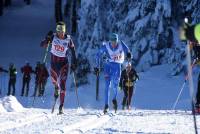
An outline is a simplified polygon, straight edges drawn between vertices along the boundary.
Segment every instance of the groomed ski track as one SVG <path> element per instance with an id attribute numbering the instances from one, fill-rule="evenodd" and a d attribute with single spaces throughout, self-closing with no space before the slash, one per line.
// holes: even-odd
<path id="1" fill-rule="evenodd" d="M 65 109 L 65 114 L 57 115 L 57 108 L 54 114 L 51 114 L 51 111 L 48 109 L 28 109 L 22 112 L 7 113 L 1 114 L 0 115 L 1 120 L 0 125 L 0 134 L 11 134 L 12 132 L 19 133 L 42 133 L 59 134 L 66 133 L 66 134 L 70 133 L 74 134 L 87 133 L 91 134 L 98 133 L 146 133 L 150 132 L 157 133 L 183 133 L 192 127 L 192 121 L 191 111 L 176 111 L 154 110 L 123 110 L 125 111 L 119 110 L 116 114 L 111 110 L 109 114 L 103 115 L 102 110 L 86 109 L 82 110 L 76 109 Z M 152 126 L 156 125 L 158 129 L 152 130 Z M 123 127 L 125 123 L 128 127 L 124 128 Z M 165 124 L 171 127 L 165 128 Z M 156 120 L 158 116 L 160 120 Z M 145 126 L 145 128 L 141 128 L 141 126 Z M 191 122 L 189 125 L 188 122 Z M 112 129 L 109 127 L 112 126 Z M 199 119 L 199 115 L 197 118 Z"/>

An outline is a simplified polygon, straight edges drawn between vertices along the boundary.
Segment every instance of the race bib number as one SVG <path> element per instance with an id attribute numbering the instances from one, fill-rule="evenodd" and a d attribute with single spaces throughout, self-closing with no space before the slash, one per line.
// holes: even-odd
<path id="1" fill-rule="evenodd" d="M 123 57 L 120 55 L 112 55 L 111 58 L 112 56 L 112 60 L 117 61 L 121 59 Z"/>
<path id="2" fill-rule="evenodd" d="M 58 45 L 54 45 L 56 51 L 60 52 L 64 52 L 65 48 L 62 46 Z"/>

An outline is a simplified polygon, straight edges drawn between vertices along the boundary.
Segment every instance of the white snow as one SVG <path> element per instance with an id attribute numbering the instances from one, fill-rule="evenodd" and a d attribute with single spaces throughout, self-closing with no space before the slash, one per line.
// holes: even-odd
<path id="1" fill-rule="evenodd" d="M 1 99 L 1 101 L 0 101 L 2 105 L 4 108 L 5 109 L 1 111 L 14 112 L 18 112 L 23 111 L 24 108 L 23 107 L 18 101 L 15 97 L 10 95 L 11 96 L 7 96 Z"/>
<path id="2" fill-rule="evenodd" d="M 71 74 L 69 75 L 67 83 L 67 91 L 66 93 L 64 115 L 57 115 L 58 107 L 58 103 L 56 106 L 55 113 L 51 115 L 51 107 L 53 103 L 53 86 L 50 79 L 48 81 L 44 97 L 42 98 L 36 97 L 35 104 L 32 106 L 33 97 L 21 97 L 21 75 L 19 72 L 16 87 L 16 97 L 12 96 L 6 96 L 7 88 L 8 76 L 0 74 L 1 80 L 1 85 L 0 106 L 0 134 L 44 134 L 48 133 L 57 134 L 64 133 L 68 134 L 75 133 L 79 134 L 84 133 L 90 134 L 103 133 L 125 134 L 129 133 L 138 134 L 150 134 L 154 133 L 158 134 L 175 134 L 190 134 L 194 133 L 193 122 L 193 118 L 191 114 L 190 97 L 189 98 L 188 82 L 185 86 L 176 107 L 177 110 L 171 110 L 184 81 L 183 73 L 178 76 L 171 76 L 170 72 L 171 65 L 167 64 L 160 66 L 156 66 L 152 68 L 147 72 L 139 73 L 140 79 L 137 81 L 132 102 L 132 110 L 121 110 L 121 103 L 123 95 L 123 91 L 119 91 L 118 99 L 119 109 L 115 115 L 111 105 L 110 108 L 110 112 L 114 114 L 102 115 L 102 110 L 104 106 L 104 79 L 103 74 L 101 74 L 100 81 L 100 101 L 95 101 L 95 77 L 92 73 L 89 77 L 90 84 L 78 88 L 78 93 L 80 101 L 81 107 L 77 107 L 76 96 L 74 89 L 70 87 L 70 83 L 73 82 Z M 42 58 L 42 48 L 39 47 L 39 43 L 49 29 L 53 29 L 54 27 L 53 15 L 54 1 L 44 0 L 35 0 L 30 6 L 26 6 L 17 2 L 13 1 L 13 5 L 19 5 L 5 11 L 5 16 L 0 18 L 0 42 L 4 44 L 0 44 L 0 63 L 4 68 L 8 68 L 8 64 L 12 61 L 16 64 L 18 70 L 23 65 L 26 60 L 30 60 L 31 65 L 35 66 L 35 62 Z M 29 96 L 32 95 L 34 87 L 34 78 L 33 76 Z M 197 70 L 194 70 L 194 74 L 195 90 L 196 88 Z M 197 115 L 197 122 L 198 130 L 199 132 L 200 119 Z M 145 56 L 147 60 L 145 61 L 151 60 L 149 54 Z M 137 25 L 146 24 L 145 23 L 143 23 Z M 149 19 L 144 19 L 144 21 Z"/>

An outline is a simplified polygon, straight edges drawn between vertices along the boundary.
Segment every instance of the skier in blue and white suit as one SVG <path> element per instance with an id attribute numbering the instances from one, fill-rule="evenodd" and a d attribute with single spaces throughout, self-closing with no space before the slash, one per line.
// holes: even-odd
<path id="1" fill-rule="evenodd" d="M 100 70 L 99 69 L 100 60 L 102 55 L 106 56 L 107 59 L 104 64 L 105 85 L 105 103 L 104 112 L 105 114 L 108 110 L 109 106 L 109 100 L 110 92 L 109 88 L 112 81 L 112 88 L 114 92 L 113 101 L 112 99 L 113 105 L 114 110 L 115 109 L 116 112 L 117 108 L 117 100 L 116 100 L 119 83 L 121 72 L 121 64 L 124 62 L 125 58 L 125 54 L 130 61 L 131 57 L 131 54 L 129 49 L 124 42 L 118 39 L 118 34 L 114 33 L 112 33 L 110 37 L 110 41 L 109 42 L 102 45 L 102 46 L 97 54 L 96 61 L 96 65 L 97 65 L 94 69 L 94 70 L 97 74 Z"/>

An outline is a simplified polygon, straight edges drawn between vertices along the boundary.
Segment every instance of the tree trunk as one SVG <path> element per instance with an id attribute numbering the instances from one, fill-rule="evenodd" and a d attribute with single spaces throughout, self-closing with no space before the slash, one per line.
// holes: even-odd
<path id="1" fill-rule="evenodd" d="M 0 16 L 4 15 L 3 14 L 3 7 L 4 5 L 3 0 L 0 0 Z"/>
<path id="2" fill-rule="evenodd" d="M 76 9 L 77 4 L 76 0 L 74 1 L 73 2 L 72 15 L 71 21 L 72 27 L 71 32 L 73 35 L 76 34 L 77 26 L 77 7 Z"/>
<path id="3" fill-rule="evenodd" d="M 11 6 L 11 0 L 5 0 L 5 7 Z"/>
<path id="4" fill-rule="evenodd" d="M 62 10 L 62 0 L 55 0 L 55 14 L 56 22 L 63 21 Z"/>

